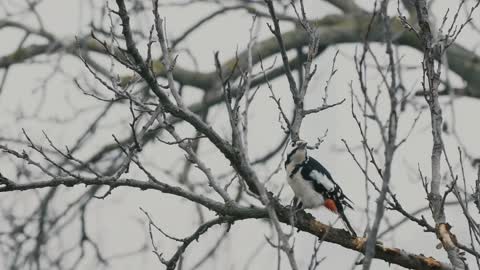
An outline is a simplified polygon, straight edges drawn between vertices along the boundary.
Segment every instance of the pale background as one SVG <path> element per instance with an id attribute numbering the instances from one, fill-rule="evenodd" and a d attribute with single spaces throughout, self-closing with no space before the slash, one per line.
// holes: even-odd
<path id="1" fill-rule="evenodd" d="M 42 129 L 59 145 L 67 145 L 75 141 L 85 119 L 91 119 L 98 114 L 103 104 L 82 94 L 71 82 L 73 77 L 85 78 L 94 83 L 79 60 L 65 55 L 61 60 L 61 66 L 68 74 L 53 77 L 45 90 L 39 89 L 39 83 L 52 72 L 52 64 L 16 65 L 12 67 L 5 87 L 0 95 L 0 137 L 20 137 L 23 127 L 36 142 L 44 142 Z M 348 98 L 343 105 L 310 117 L 304 122 L 302 131 L 305 139 L 313 141 L 328 129 L 326 140 L 319 149 L 310 153 L 327 167 L 348 196 L 355 202 L 355 210 L 347 213 L 357 231 L 363 232 L 366 221 L 364 217 L 365 199 L 364 178 L 339 139 L 345 138 L 352 146 L 359 146 L 359 133 L 351 116 L 348 83 L 356 78 L 353 61 L 356 44 L 346 44 L 330 48 L 314 61 L 319 68 L 309 88 L 307 107 L 320 103 L 335 51 L 340 50 L 337 62 L 338 72 L 330 83 L 329 102 Z M 139 207 L 149 211 L 158 225 L 171 234 L 181 237 L 191 234 L 197 221 L 192 219 L 193 204 L 182 199 L 157 192 L 124 189 L 116 189 L 106 200 L 95 200 L 88 207 L 89 232 L 96 240 L 107 257 L 138 249 L 148 239 L 147 222 Z M 425 194 L 419 179 L 417 165 L 428 177 L 431 148 L 430 115 L 425 111 L 407 143 L 397 152 L 393 169 L 392 188 L 406 209 L 412 211 L 426 205 Z M 264 221 L 250 220 L 235 223 L 230 232 L 230 238 L 223 242 L 218 252 L 202 269 L 276 269 L 276 251 L 267 245 L 261 248 L 257 256 L 250 261 L 251 257 L 264 242 L 264 235 L 270 235 L 269 228 Z M 197 59 L 200 71 L 213 70 L 213 51 L 219 51 L 223 60 L 232 57 L 237 47 L 241 50 L 247 46 L 251 16 L 243 11 L 221 17 L 205 25 L 188 39 L 182 47 L 188 46 Z M 92 12 L 87 9 L 84 1 L 49 0 L 38 6 L 46 28 L 69 41 L 89 31 L 87 24 Z M 259 92 L 252 109 L 250 152 L 253 157 L 258 156 L 265 147 L 276 145 L 282 135 L 277 119 L 278 111 L 265 88 Z M 382 243 L 420 254 L 431 255 L 440 260 L 448 261 L 444 250 L 435 248 L 438 242 L 433 233 L 424 233 L 419 226 L 407 223 L 381 239 Z M 462 140 L 472 155 L 480 155 L 479 99 L 459 98 L 454 100 L 456 121 Z M 196 4 L 186 8 L 162 8 L 159 13 L 166 18 L 168 36 L 175 37 L 197 20 L 213 10 L 208 4 Z M 86 157 L 102 144 L 112 141 L 111 133 L 121 138 L 128 135 L 129 111 L 118 107 L 118 113 L 103 121 L 94 143 L 88 144 L 81 153 Z M 357 257 L 357 253 L 326 242 L 319 253 L 326 258 L 320 269 L 350 269 Z M 145 149 L 142 154 L 146 162 L 162 168 L 178 169 L 183 155 L 172 147 L 157 146 Z M 107 269 L 163 269 L 152 252 L 147 252 L 113 260 Z M 35 193 L 31 191 L 0 195 L 1 208 L 12 207 L 17 214 L 28 213 L 32 206 L 29 200 Z M 213 244 L 223 230 L 216 227 L 187 249 L 187 268 Z M 314 237 L 303 233 L 295 234 L 295 251 L 300 268 L 305 270 L 310 258 Z M 448 221 L 454 226 L 453 231 L 463 243 L 468 243 L 468 232 L 458 207 L 447 207 L 446 212 Z M 22 35 L 11 30 L 1 30 L 0 35 L 0 56 L 11 52 L 17 45 Z M 227 164 L 204 143 L 199 151 L 215 172 L 228 172 Z M 306 1 L 308 16 L 317 18 L 337 11 L 321 1 Z M 421 69 L 413 69 L 404 73 L 407 90 L 420 90 Z M 216 106 L 209 115 L 218 131 L 227 126 L 224 106 Z M 477 34 L 467 29 L 460 36 L 458 42 L 470 49 L 476 48 L 480 40 Z M 400 119 L 400 138 L 406 133 L 417 113 L 409 106 Z M 409 48 L 400 48 L 404 64 L 419 66 L 421 54 Z M 286 80 L 282 78 L 273 82 L 274 89 L 288 108 L 289 93 Z M 84 191 L 84 186 L 62 191 L 55 203 L 64 205 L 72 195 Z M 445 135 L 445 143 L 451 159 L 458 161 L 457 140 Z M 178 243 L 158 236 L 158 247 L 169 256 Z M 439 19 L 451 4 L 457 1 L 435 1 L 433 13 Z M 272 191 L 278 191 L 285 183 L 283 170 L 274 177 L 269 186 Z M 334 215 L 322 209 L 309 211 L 323 222 L 335 221 Z M 265 24 L 267 20 L 261 19 L 259 40 L 272 36 Z M 280 159 L 279 155 L 269 166 L 259 168 L 260 175 L 268 175 Z M 12 162 L 6 158 L 0 158 L 0 170 L 8 174 Z M 179 64 L 186 66 L 193 64 L 185 53 L 180 53 Z M 471 167 L 466 165 L 468 184 L 473 185 L 475 174 Z M 282 201 L 288 204 L 293 194 L 286 187 L 282 193 Z M 369 84 L 375 88 L 380 76 L 372 71 L 369 77 Z M 396 213 L 387 210 L 387 220 L 392 223 L 402 218 Z M 372 269 L 388 269 L 389 265 L 375 259 Z M 463 84 L 454 73 L 449 73 L 450 78 L 456 87 Z M 151 18 L 133 19 L 133 24 L 150 23 Z M 84 108 L 89 111 L 76 117 L 72 109 Z M 451 124 L 451 109 L 444 109 L 444 118 Z M 382 61 L 384 48 L 378 44 L 374 46 Z M 356 1 L 371 11 L 372 1 Z M 194 90 L 189 92 L 192 101 L 198 100 L 199 95 Z M 79 269 L 91 269 L 96 265 L 86 262 Z M 26 24 L 34 22 L 33 18 L 25 16 L 21 21 Z M 391 5 L 390 15 L 396 15 L 396 5 Z M 57 123 L 38 120 L 54 118 L 58 119 Z M 14 5 L 16 1 L 0 0 L 7 5 Z M 282 269 L 288 269 L 288 263 L 284 257 Z M 378 141 L 378 136 L 371 135 L 372 142 Z M 418 103 L 425 105 L 423 98 L 419 96 Z M 63 120 L 76 118 L 67 125 Z M 431 221 L 430 212 L 426 211 L 425 216 Z M 64 238 L 63 242 L 68 243 L 73 239 Z M 385 221 L 380 232 L 387 228 Z M 282 30 L 290 29 L 286 23 Z M 0 219 L 0 232 L 4 229 Z M 357 156 L 362 155 L 358 147 Z M 74 225 L 70 230 L 78 230 Z"/>

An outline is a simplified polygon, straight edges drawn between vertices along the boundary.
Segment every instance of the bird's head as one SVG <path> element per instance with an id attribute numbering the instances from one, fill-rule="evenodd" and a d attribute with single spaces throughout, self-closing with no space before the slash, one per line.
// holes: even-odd
<path id="1" fill-rule="evenodd" d="M 288 152 L 287 157 L 286 164 L 288 163 L 299 164 L 305 161 L 307 157 L 307 142 L 302 140 L 298 140 L 293 142 L 292 141 L 291 148 Z"/>
<path id="2" fill-rule="evenodd" d="M 308 143 L 306 141 L 300 140 L 296 140 L 298 141 L 292 142 L 292 147 L 300 149 L 304 149 L 306 150 Z"/>

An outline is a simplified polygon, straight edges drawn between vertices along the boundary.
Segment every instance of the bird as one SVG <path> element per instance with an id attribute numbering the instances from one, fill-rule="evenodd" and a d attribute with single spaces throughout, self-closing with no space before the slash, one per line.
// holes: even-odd
<path id="1" fill-rule="evenodd" d="M 292 143 L 292 150 L 288 153 L 284 164 L 287 176 L 287 182 L 293 191 L 295 196 L 293 200 L 294 207 L 301 210 L 315 208 L 324 206 L 329 210 L 339 215 L 348 230 L 353 236 L 357 236 L 355 231 L 348 220 L 344 212 L 346 208 L 353 209 L 352 202 L 343 192 L 341 188 L 333 179 L 329 171 L 319 162 L 307 154 L 307 148 L 308 143 L 302 140 L 298 140 Z"/>

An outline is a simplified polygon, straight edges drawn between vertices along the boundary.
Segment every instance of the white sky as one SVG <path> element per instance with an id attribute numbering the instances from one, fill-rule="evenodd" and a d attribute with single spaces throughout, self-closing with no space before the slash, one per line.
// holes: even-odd
<path id="1" fill-rule="evenodd" d="M 51 72 L 51 65 L 17 65 L 12 68 L 5 88 L 0 96 L 0 137 L 18 137 L 23 127 L 37 142 L 43 142 L 42 129 L 60 145 L 71 144 L 82 129 L 85 122 L 99 113 L 102 104 L 82 94 L 71 82 L 71 78 L 58 76 L 48 86 L 46 92 L 36 89 L 40 80 Z M 317 105 L 323 95 L 323 87 L 328 77 L 334 52 L 340 50 L 337 62 L 338 72 L 330 83 L 329 99 L 331 103 L 347 98 L 343 105 L 308 118 L 304 123 L 302 131 L 306 140 L 313 141 L 328 129 L 328 137 L 320 149 L 310 153 L 325 165 L 355 204 L 356 211 L 347 213 L 358 232 L 366 225 L 363 210 L 365 206 L 364 180 L 362 175 L 340 141 L 344 137 L 352 147 L 359 146 L 359 134 L 350 112 L 349 82 L 355 79 L 353 60 L 355 45 L 348 44 L 329 49 L 315 60 L 318 70 L 309 90 L 307 107 Z M 99 243 L 105 254 L 116 254 L 138 248 L 147 237 L 145 218 L 138 207 L 148 211 L 162 228 L 173 235 L 182 237 L 191 233 L 197 220 L 192 220 L 193 204 L 175 197 L 151 191 L 142 192 L 119 189 L 105 200 L 95 200 L 88 208 L 89 231 Z M 420 183 L 417 171 L 418 164 L 425 175 L 429 176 L 429 162 L 431 150 L 431 134 L 429 128 L 429 115 L 425 111 L 407 143 L 396 154 L 392 182 L 392 188 L 407 210 L 412 211 L 426 204 L 425 195 Z M 232 58 L 237 48 L 246 48 L 251 20 L 249 15 L 243 12 L 231 13 L 205 25 L 188 39 L 186 43 L 203 71 L 213 70 L 213 51 L 220 51 L 222 59 Z M 269 231 L 264 221 L 238 221 L 231 229 L 230 238 L 223 243 L 213 260 L 201 269 L 241 269 Z M 45 27 L 66 41 L 86 33 L 85 25 L 90 11 L 85 9 L 85 1 L 47 1 L 39 6 Z M 281 139 L 281 131 L 277 121 L 278 113 L 266 90 L 259 93 L 253 105 L 251 123 L 251 154 L 254 158 Z M 445 251 L 434 249 L 438 241 L 433 234 L 424 233 L 417 225 L 407 224 L 382 240 L 384 244 L 435 257 L 447 262 Z M 472 116 L 480 114 L 479 100 L 460 98 L 455 101 L 455 112 L 459 131 L 471 154 L 480 154 L 480 128 Z M 165 17 L 169 36 L 176 37 L 205 14 L 212 12 L 211 6 L 198 4 L 191 7 L 161 9 L 161 15 Z M 107 142 L 112 142 L 111 133 L 121 138 L 128 135 L 129 111 L 118 106 L 115 113 L 102 123 L 96 139 L 80 153 L 85 157 Z M 326 258 L 321 267 L 325 269 L 350 269 L 358 254 L 325 242 L 319 255 Z M 145 162 L 166 168 L 175 168 L 182 154 L 168 147 L 154 147 L 141 154 Z M 109 269 L 157 269 L 162 266 L 149 251 L 142 255 L 113 261 Z M 217 227 L 189 247 L 187 254 L 187 267 L 206 252 L 222 230 Z M 44 119 L 51 117 L 65 119 L 72 116 L 72 106 L 79 108 L 96 108 L 66 126 L 62 122 L 55 124 L 36 120 L 16 119 L 14 112 L 21 110 L 26 115 L 34 114 Z M 300 232 L 295 237 L 296 256 L 302 270 L 308 266 L 314 237 Z M 457 236 L 463 243 L 467 243 L 468 235 L 459 208 L 447 208 L 447 217 Z M 0 196 L 1 201 L 11 201 L 16 213 L 28 213 L 32 191 Z M 252 262 L 249 269 L 271 269 L 275 267 L 276 251 L 266 246 Z M 21 36 L 10 29 L 0 32 L 0 55 L 5 55 L 16 47 Z M 207 163 L 216 172 L 225 172 L 227 164 L 205 144 L 200 147 Z M 82 63 L 66 55 L 60 64 L 72 77 L 87 73 Z M 307 14 L 312 17 L 320 17 L 335 11 L 320 1 L 307 1 Z M 404 73 L 407 90 L 420 89 L 421 72 L 417 69 Z M 421 55 L 413 50 L 401 48 L 402 62 L 409 65 L 419 65 Z M 273 82 L 274 89 L 287 106 L 289 95 L 286 80 L 282 78 Z M 226 126 L 223 107 L 217 106 L 212 111 L 210 119 L 219 130 Z M 400 120 L 400 134 L 406 134 L 416 114 L 409 107 Z M 478 36 L 467 30 L 459 39 L 460 43 L 470 48 L 478 44 Z M 177 244 L 159 236 L 157 245 L 169 256 Z M 323 222 L 335 221 L 335 216 L 322 209 L 309 211 Z M 445 137 L 446 146 L 452 160 L 457 160 L 457 142 L 449 137 Z M 63 204 L 85 188 L 78 187 L 71 191 L 64 191 L 56 203 Z M 272 190 L 277 191 L 285 184 L 283 171 L 274 177 L 270 184 Z M 449 3 L 437 1 L 435 5 L 435 15 L 440 18 Z M 368 76 L 370 88 L 376 89 L 380 76 L 372 71 Z M 281 157 L 277 157 L 268 168 L 258 168 L 261 175 L 268 175 Z M 180 53 L 179 65 L 194 67 L 186 54 Z M 271 36 L 263 20 L 260 30 L 260 40 Z M 282 201 L 288 204 L 292 193 L 286 188 L 282 194 Z M 371 269 L 385 269 L 389 267 L 385 262 L 376 261 Z M 388 220 L 393 223 L 401 218 L 397 213 L 387 212 Z M 2 171 L 12 166 L 8 159 L 0 159 Z M 467 177 L 471 186 L 476 175 L 467 167 Z M 150 22 L 152 18 L 133 18 L 133 24 Z M 22 17 L 22 22 L 30 25 L 34 22 L 31 17 Z M 462 82 L 451 73 L 452 82 L 460 87 Z M 380 56 L 385 51 L 381 46 L 373 46 Z M 37 105 L 44 94 L 45 104 L 38 110 Z M 449 125 L 451 110 L 444 110 Z M 288 262 L 283 258 L 283 269 L 287 269 Z M 371 1 L 363 0 L 360 4 L 368 6 Z M 192 100 L 199 97 L 192 90 Z M 425 212 L 426 219 L 431 220 L 429 212 Z M 86 264 L 80 269 L 88 269 L 90 265 Z M 387 112 L 388 108 L 382 105 L 382 111 Z M 94 78 L 84 76 L 92 83 Z M 67 243 L 74 239 L 63 239 Z M 372 141 L 379 138 L 372 135 Z M 10 4 L 14 1 L 2 0 Z M 417 102 L 424 103 L 420 97 Z M 383 224 L 381 232 L 387 227 Z"/>

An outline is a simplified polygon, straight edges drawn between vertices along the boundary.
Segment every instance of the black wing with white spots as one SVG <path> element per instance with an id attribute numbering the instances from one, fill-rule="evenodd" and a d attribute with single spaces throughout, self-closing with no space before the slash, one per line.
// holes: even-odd
<path id="1" fill-rule="evenodd" d="M 312 157 L 308 157 L 303 164 L 299 165 L 292 173 L 293 176 L 299 169 L 302 176 L 302 178 L 313 183 L 315 191 L 323 195 L 325 199 L 331 199 L 334 201 L 337 208 L 339 212 L 343 212 L 345 206 L 353 209 L 351 202 L 349 198 L 345 196 L 342 190 L 338 184 L 334 181 L 331 175 L 325 167 L 320 163 Z"/>

